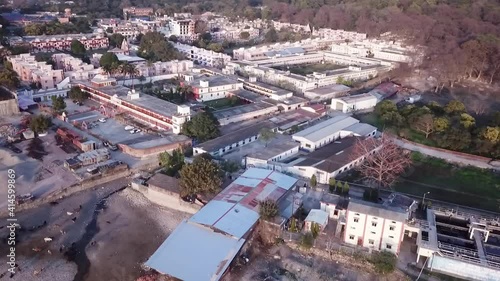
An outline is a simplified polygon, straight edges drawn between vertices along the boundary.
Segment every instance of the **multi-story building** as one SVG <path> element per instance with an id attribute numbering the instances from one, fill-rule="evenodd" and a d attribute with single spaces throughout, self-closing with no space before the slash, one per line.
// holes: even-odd
<path id="1" fill-rule="evenodd" d="M 91 50 L 107 48 L 109 47 L 109 40 L 101 34 L 64 34 L 66 35 L 34 36 L 27 36 L 23 37 L 23 41 L 30 44 L 31 48 L 31 51 L 35 53 L 42 52 L 67 51 L 71 50 L 71 42 L 74 40 L 78 40 L 84 45 L 86 50 Z"/>
<path id="2" fill-rule="evenodd" d="M 19 76 L 21 81 L 38 84 L 41 89 L 53 89 L 59 83 L 64 79 L 63 74 L 63 70 L 53 70 L 51 65 L 50 65 L 45 62 L 37 62 L 34 56 L 27 54 L 20 54 L 20 55 L 8 57 L 8 61 L 12 64 L 13 69 Z"/>
<path id="3" fill-rule="evenodd" d="M 173 130 L 174 133 L 179 134 L 183 123 L 190 119 L 190 107 L 185 105 L 177 105 L 160 99 L 150 95 L 144 95 L 134 90 L 131 91 L 127 88 L 116 83 L 116 79 L 98 75 L 89 81 L 78 81 L 77 86 L 85 92 L 89 93 L 91 98 L 102 104 L 103 108 L 107 108 L 110 112 L 119 113 L 125 112 L 131 117 L 158 129 L 165 130 Z M 106 110 L 105 114 L 111 114 Z"/>
<path id="4" fill-rule="evenodd" d="M 363 57 L 371 57 L 377 59 L 399 62 L 416 62 L 420 59 L 416 48 L 410 47 L 406 47 L 395 41 L 372 39 L 357 41 L 351 43 L 339 42 L 332 45 L 331 50 L 333 53 L 345 54 Z"/>
<path id="5" fill-rule="evenodd" d="M 239 81 L 228 78 L 224 76 L 214 75 L 215 76 L 204 77 L 196 79 L 190 82 L 188 82 L 192 89 L 194 96 L 197 100 L 202 102 L 205 101 L 220 99 L 228 97 L 231 95 L 231 92 L 243 88 L 243 83 Z"/>
<path id="6" fill-rule="evenodd" d="M 393 253 L 397 255 L 400 251 L 400 246 L 404 236 L 405 224 L 408 218 L 408 212 L 400 209 L 364 201 L 360 201 L 351 199 L 348 206 L 346 214 L 346 225 L 343 239 L 345 243 L 361 246 L 366 248 L 370 248 L 377 251 L 385 250 Z"/>
<path id="7" fill-rule="evenodd" d="M 184 36 L 193 35 L 195 32 L 195 23 L 193 20 L 187 19 L 177 19 L 169 22 L 169 25 L 171 33 L 170 35 L 180 36 Z"/>
<path id="8" fill-rule="evenodd" d="M 190 71 L 193 67 L 193 62 L 189 60 L 172 60 L 174 61 L 162 62 L 157 62 L 150 64 L 144 62 L 140 62 L 135 65 L 139 73 L 139 76 L 143 76 L 147 77 L 163 75 L 168 74 L 182 73 L 183 72 Z"/>
<path id="9" fill-rule="evenodd" d="M 196 64 L 213 67 L 221 68 L 225 65 L 231 60 L 230 56 L 225 54 L 212 51 L 185 44 L 175 42 L 173 45 L 176 49 L 184 55 L 190 60 L 191 60 Z"/>
<path id="10" fill-rule="evenodd" d="M 133 7 L 127 7 L 123 8 L 123 14 L 125 19 L 128 19 L 133 16 L 149 16 L 154 14 L 154 12 L 153 8 L 143 8 L 135 7 L 131 6 Z"/>
<path id="11" fill-rule="evenodd" d="M 56 64 L 56 69 L 62 69 L 65 77 L 69 77 L 70 81 L 81 80 L 85 80 L 92 79 L 96 75 L 100 73 L 101 69 L 95 69 L 93 65 L 85 63 L 80 59 L 71 56 L 71 55 L 60 53 L 52 55 L 53 60 Z"/>

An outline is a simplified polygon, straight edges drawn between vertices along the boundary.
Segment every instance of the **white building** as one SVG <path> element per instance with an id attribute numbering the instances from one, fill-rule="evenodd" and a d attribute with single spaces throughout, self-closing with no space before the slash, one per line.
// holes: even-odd
<path id="1" fill-rule="evenodd" d="M 330 99 L 347 95 L 351 88 L 347 86 L 340 84 L 336 84 L 332 85 L 308 90 L 304 92 L 304 96 L 312 101 L 325 101 Z"/>
<path id="2" fill-rule="evenodd" d="M 341 111 L 345 113 L 362 110 L 368 110 L 373 109 L 376 105 L 378 101 L 377 97 L 368 93 L 363 94 L 347 96 L 331 99 L 331 107 L 333 110 L 337 110 Z"/>
<path id="3" fill-rule="evenodd" d="M 345 129 L 355 124 L 359 123 L 359 120 L 346 115 L 338 115 L 303 130 L 293 135 L 294 140 L 300 143 L 301 149 L 311 152 L 321 147 L 331 143 L 340 138 L 343 138 L 352 134 L 352 132 Z"/>
<path id="4" fill-rule="evenodd" d="M 52 55 L 52 59 L 56 64 L 56 69 L 62 69 L 64 77 L 70 79 L 70 81 L 82 80 L 86 80 L 91 79 L 101 72 L 101 70 L 96 68 L 91 64 L 84 63 L 81 59 L 72 56 L 67 54 L 61 53 L 56 54 Z"/>
<path id="5" fill-rule="evenodd" d="M 199 78 L 189 82 L 193 92 L 195 99 L 202 102 L 207 101 L 225 98 L 230 96 L 233 91 L 243 88 L 243 83 L 239 81 L 231 79 L 227 77 L 218 75 L 212 76 Z"/>
<path id="6" fill-rule="evenodd" d="M 162 62 L 160 61 L 149 64 L 143 61 L 136 64 L 136 67 L 139 73 L 139 76 L 143 76 L 148 77 L 164 75 L 169 74 L 175 74 L 184 72 L 189 71 L 193 68 L 193 62 L 189 60 L 171 60 L 173 61 Z"/>
<path id="7" fill-rule="evenodd" d="M 184 55 L 190 60 L 191 60 L 196 64 L 213 67 L 221 68 L 225 65 L 231 60 L 230 56 L 222 53 L 218 53 L 213 51 L 204 49 L 189 45 L 176 42 L 172 44 L 176 49 Z"/>
<path id="8" fill-rule="evenodd" d="M 378 251 L 388 251 L 397 255 L 400 251 L 400 246 L 404 236 L 405 224 L 409 214 L 399 209 L 393 209 L 382 205 L 364 201 L 351 200 L 348 207 L 346 216 L 347 218 L 343 240 L 346 243 L 372 249 Z"/>
<path id="9" fill-rule="evenodd" d="M 364 161 L 366 156 L 361 156 L 357 158 L 353 158 L 353 153 L 355 149 L 355 146 L 358 141 L 363 141 L 363 138 L 359 137 L 347 137 L 327 145 L 317 150 L 295 160 L 285 165 L 281 165 L 286 171 L 296 175 L 310 179 L 314 175 L 316 178 L 318 183 L 327 184 L 331 178 L 334 178 L 340 174 L 352 169 Z M 372 150 L 374 152 L 381 147 L 377 147 Z"/>

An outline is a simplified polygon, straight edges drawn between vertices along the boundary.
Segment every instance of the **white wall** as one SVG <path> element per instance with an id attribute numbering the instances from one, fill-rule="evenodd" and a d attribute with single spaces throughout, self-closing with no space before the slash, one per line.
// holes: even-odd
<path id="1" fill-rule="evenodd" d="M 338 215 L 339 214 L 335 215 L 335 210 L 336 206 L 337 205 L 328 203 L 322 202 L 320 202 L 320 209 L 328 213 L 329 214 L 329 218 L 334 219 L 338 219 Z"/>
<path id="2" fill-rule="evenodd" d="M 358 245 L 358 240 L 361 240 L 362 245 L 363 233 L 364 235 L 365 224 L 367 220 L 367 216 L 365 214 L 357 213 L 347 210 L 347 218 L 345 231 L 344 238 L 344 242 L 350 244 L 354 245 Z"/>

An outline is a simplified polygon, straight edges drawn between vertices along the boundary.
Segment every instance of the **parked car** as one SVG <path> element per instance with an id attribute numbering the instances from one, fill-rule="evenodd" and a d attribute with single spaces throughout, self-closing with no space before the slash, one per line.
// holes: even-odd
<path id="1" fill-rule="evenodd" d="M 104 123 L 108 120 L 104 118 L 101 118 L 97 120 L 100 121 L 98 122 Z"/>
<path id="2" fill-rule="evenodd" d="M 134 134 L 139 132 L 142 131 L 138 129 L 134 129 L 129 132 L 132 134 Z"/>
<path id="3" fill-rule="evenodd" d="M 118 147 L 115 145 L 110 145 L 109 148 L 110 150 L 114 151 L 118 150 Z"/>
<path id="4" fill-rule="evenodd" d="M 103 144 L 106 148 L 107 147 L 111 145 L 110 144 L 108 141 L 104 141 Z"/>
<path id="5" fill-rule="evenodd" d="M 124 128 L 126 131 L 130 131 L 136 129 L 132 126 L 128 125 Z"/>

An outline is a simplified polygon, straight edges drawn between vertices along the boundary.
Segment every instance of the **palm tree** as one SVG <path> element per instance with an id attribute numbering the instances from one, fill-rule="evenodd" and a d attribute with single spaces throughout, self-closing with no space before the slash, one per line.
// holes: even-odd
<path id="1" fill-rule="evenodd" d="M 132 80 L 132 89 L 134 86 L 134 77 L 138 76 L 139 75 L 139 71 L 137 69 L 135 65 L 127 63 L 123 63 L 120 68 L 120 72 L 125 76 L 129 76 Z"/>

